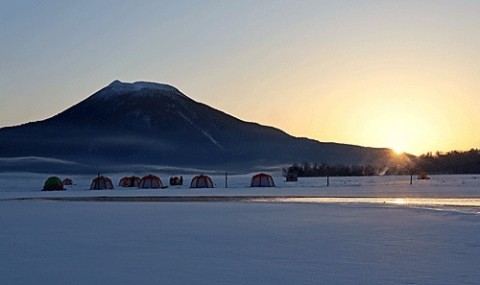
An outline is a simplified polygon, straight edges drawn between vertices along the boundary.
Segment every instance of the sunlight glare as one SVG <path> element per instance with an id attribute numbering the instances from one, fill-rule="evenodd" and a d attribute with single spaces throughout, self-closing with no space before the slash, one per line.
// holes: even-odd
<path id="1" fill-rule="evenodd" d="M 394 200 L 394 204 L 399 205 L 405 205 L 407 203 L 405 199 L 403 198 L 397 198 Z"/>

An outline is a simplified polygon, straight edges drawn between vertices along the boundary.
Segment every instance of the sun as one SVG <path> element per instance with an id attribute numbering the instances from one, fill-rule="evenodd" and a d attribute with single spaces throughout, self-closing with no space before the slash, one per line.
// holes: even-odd
<path id="1" fill-rule="evenodd" d="M 397 146 L 393 146 L 392 149 L 393 150 L 395 154 L 400 155 L 404 153 L 405 151 L 404 152 L 403 148 Z"/>
<path id="2" fill-rule="evenodd" d="M 388 142 L 387 142 L 389 146 L 395 153 L 399 155 L 405 153 L 403 152 L 407 151 L 408 145 L 408 138 L 410 134 L 406 131 L 398 126 L 395 128 L 393 128 L 389 130 L 388 138 Z"/>
<path id="3" fill-rule="evenodd" d="M 391 135 L 390 137 L 390 141 L 389 145 L 392 150 L 393 150 L 395 154 L 400 155 L 406 152 L 408 147 L 408 143 L 406 141 L 404 137 L 397 135 Z"/>
<path id="4" fill-rule="evenodd" d="M 436 91 L 426 87 L 395 82 L 366 82 L 354 89 L 347 89 L 342 92 L 355 94 L 348 97 L 348 100 L 340 102 L 332 109 L 334 114 L 341 114 L 338 116 L 326 117 L 328 122 L 335 122 L 335 124 L 321 124 L 327 126 L 332 133 L 338 133 L 337 141 L 346 141 L 359 145 L 391 149 L 398 155 L 410 154 L 419 155 L 433 149 L 440 143 L 445 143 L 445 130 L 450 129 L 443 127 L 452 125 L 445 118 L 445 114 L 439 111 L 436 104 L 432 104 L 435 98 Z"/>

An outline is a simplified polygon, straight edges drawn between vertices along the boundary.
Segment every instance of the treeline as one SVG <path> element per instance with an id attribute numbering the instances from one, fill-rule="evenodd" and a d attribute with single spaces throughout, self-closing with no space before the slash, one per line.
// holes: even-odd
<path id="1" fill-rule="evenodd" d="M 311 162 L 296 163 L 289 167 L 283 169 L 284 176 L 291 175 L 302 177 L 331 176 L 363 176 L 419 174 L 423 172 L 430 174 L 480 174 L 480 149 L 472 149 L 465 152 L 455 151 L 444 153 L 436 152 L 435 154 L 429 153 L 415 157 L 409 157 L 400 163 L 396 162 L 382 167 L 376 167 L 371 165 L 361 166 L 355 166 L 340 164 L 334 165 L 330 165 L 323 163 L 309 163 Z"/>
<path id="2" fill-rule="evenodd" d="M 430 152 L 416 158 L 415 168 L 433 174 L 480 174 L 480 149 L 472 149 L 465 152 L 453 151 L 445 153 L 436 152 L 434 155 Z"/>
<path id="3" fill-rule="evenodd" d="M 283 171 L 284 176 L 290 175 L 294 175 L 300 177 L 307 177 L 330 176 L 373 176 L 379 174 L 379 169 L 369 165 L 367 166 L 351 166 L 340 164 L 335 165 L 319 164 L 313 164 L 305 162 L 301 164 L 294 164 L 288 168 L 284 168 Z"/>

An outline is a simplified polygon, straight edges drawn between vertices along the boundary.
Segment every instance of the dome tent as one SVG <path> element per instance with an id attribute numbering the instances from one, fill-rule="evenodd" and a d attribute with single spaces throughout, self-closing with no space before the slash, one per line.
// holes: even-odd
<path id="1" fill-rule="evenodd" d="M 259 174 L 254 175 L 251 180 L 251 187 L 274 187 L 275 185 L 273 178 L 271 175 L 263 173 L 259 173 Z"/>
<path id="2" fill-rule="evenodd" d="M 141 188 L 149 189 L 156 188 L 164 188 L 163 184 L 160 179 L 159 177 L 149 174 L 151 175 L 144 176 L 140 181 L 138 187 Z"/>
<path id="3" fill-rule="evenodd" d="M 130 177 L 125 177 L 121 178 L 119 182 L 119 186 L 124 187 L 138 187 L 140 183 L 140 177 L 134 176 L 128 176 Z"/>
<path id="4" fill-rule="evenodd" d="M 198 175 L 193 178 L 190 185 L 190 188 L 214 188 L 214 185 L 210 177 L 209 177 L 205 175 Z"/>
<path id="5" fill-rule="evenodd" d="M 109 189 L 113 189 L 113 185 L 111 179 L 107 177 L 103 176 L 99 176 L 95 178 L 92 181 L 90 188 L 90 190 L 98 190 Z"/>
<path id="6" fill-rule="evenodd" d="M 65 190 L 65 189 L 61 180 L 61 179 L 55 176 L 51 176 L 53 177 L 49 177 L 45 182 L 42 191 L 54 191 Z"/>

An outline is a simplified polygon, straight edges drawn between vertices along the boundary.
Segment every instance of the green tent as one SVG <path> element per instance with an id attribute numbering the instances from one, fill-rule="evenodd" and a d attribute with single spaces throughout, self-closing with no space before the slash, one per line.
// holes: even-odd
<path id="1" fill-rule="evenodd" d="M 50 191 L 65 190 L 61 179 L 57 177 L 53 176 L 54 177 L 50 177 L 45 181 L 44 186 L 42 191 Z"/>

